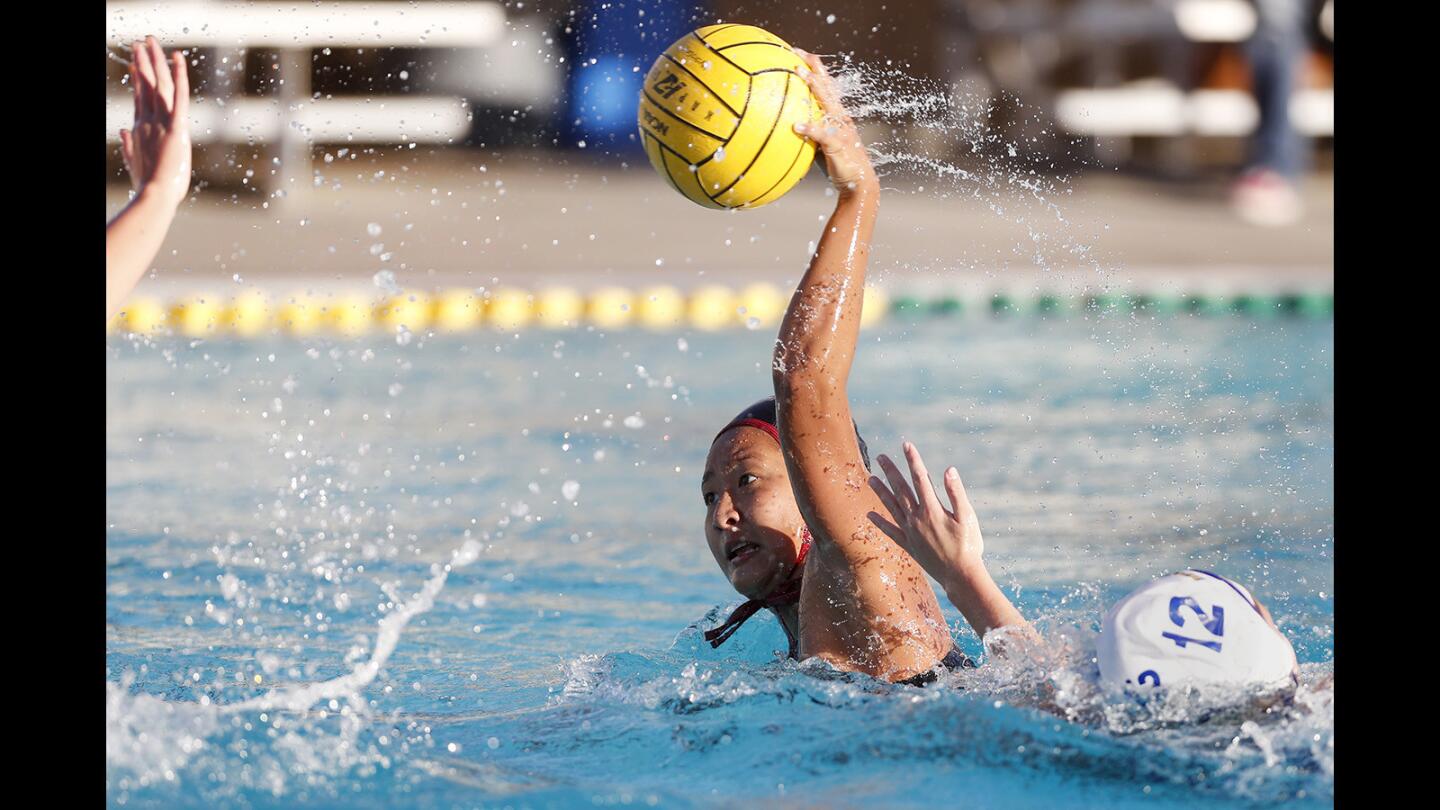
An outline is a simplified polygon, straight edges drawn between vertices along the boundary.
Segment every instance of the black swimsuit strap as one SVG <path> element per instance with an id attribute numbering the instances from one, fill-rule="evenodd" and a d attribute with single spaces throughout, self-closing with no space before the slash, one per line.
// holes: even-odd
<path id="1" fill-rule="evenodd" d="M 977 668 L 978 664 L 966 655 L 955 645 L 938 664 L 948 670 L 952 670 L 968 668 Z M 934 682 L 939 678 L 933 669 L 918 674 L 909 678 L 894 682 L 898 684 L 917 686 L 924 686 Z M 790 637 L 791 646 L 789 653 L 789 657 L 794 660 L 798 660 L 798 651 L 795 639 Z M 788 627 L 786 628 L 787 637 L 789 635 Z"/>
<path id="2" fill-rule="evenodd" d="M 965 668 L 976 668 L 978 665 L 956 647 L 952 646 L 951 651 L 938 663 L 948 670 L 953 670 Z M 916 686 L 924 686 L 934 682 L 939 678 L 933 669 L 895 683 Z"/>

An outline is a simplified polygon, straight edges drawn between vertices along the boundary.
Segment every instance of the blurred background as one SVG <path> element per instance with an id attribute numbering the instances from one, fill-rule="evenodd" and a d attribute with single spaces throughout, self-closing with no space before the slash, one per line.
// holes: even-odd
<path id="1" fill-rule="evenodd" d="M 654 174 L 636 141 L 635 104 L 641 78 L 662 49 L 688 29 L 721 21 L 757 24 L 844 67 L 867 66 L 866 87 L 944 98 L 949 109 L 932 115 L 864 117 L 865 137 L 954 171 L 1015 170 L 1046 175 L 1047 202 L 1073 234 L 1061 255 L 1036 258 L 1021 246 L 1035 241 L 1034 219 L 997 207 L 998 191 L 939 184 L 912 160 L 884 167 L 888 196 L 877 271 L 894 279 L 949 267 L 989 273 L 1064 270 L 1069 263 L 1110 270 L 1330 280 L 1333 276 L 1334 0 L 828 0 L 822 4 L 683 0 L 256 3 L 252 2 L 107 2 L 107 217 L 125 204 L 128 181 L 118 156 L 118 129 L 129 124 L 128 41 L 153 32 L 166 49 L 185 48 L 192 66 L 196 180 L 152 276 L 140 288 L 277 278 L 367 283 L 376 271 L 391 270 L 402 285 L 636 281 L 658 276 L 681 287 L 705 281 L 706 273 L 794 281 L 814 231 L 825 179 L 815 172 L 786 199 L 759 211 L 719 214 L 685 203 Z"/>

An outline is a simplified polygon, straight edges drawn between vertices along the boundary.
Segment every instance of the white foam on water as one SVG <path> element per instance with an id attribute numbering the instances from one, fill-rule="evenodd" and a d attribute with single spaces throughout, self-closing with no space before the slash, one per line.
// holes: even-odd
<path id="1" fill-rule="evenodd" d="M 1334 752 L 1333 673 L 1329 664 L 1302 665 L 1300 685 L 1289 696 L 1271 691 L 1223 686 L 1167 690 L 1144 702 L 1108 692 L 1100 684 L 1094 651 L 1096 631 L 1088 622 L 1101 598 L 1097 588 L 1080 586 L 1067 601 L 1071 603 L 1034 620 L 1042 635 L 1031 642 L 999 632 L 989 635 L 981 667 L 939 673 L 939 682 L 920 690 L 838 672 L 820 661 L 742 660 L 718 652 L 713 658 L 688 628 L 666 654 L 617 653 L 581 655 L 562 666 L 563 687 L 552 701 L 556 705 L 621 704 L 645 711 L 687 716 L 735 704 L 761 706 L 817 703 L 852 711 L 872 707 L 877 713 L 865 715 L 881 737 L 924 716 L 981 719 L 975 704 L 1000 712 L 1012 734 L 1062 733 L 1046 716 L 1062 719 L 1083 736 L 1063 738 L 1068 746 L 1092 733 L 1105 742 L 1100 753 L 1116 762 L 1133 758 L 1150 768 L 1172 769 L 1172 758 L 1204 769 L 1218 788 L 1229 794 L 1258 799 L 1276 796 L 1294 788 L 1282 769 L 1316 772 L 1332 780 Z M 697 624 L 711 625 L 727 611 L 716 608 Z M 903 708 L 913 703 L 927 706 L 912 715 Z"/>
<path id="2" fill-rule="evenodd" d="M 398 605 L 378 623 L 376 643 L 369 657 L 345 675 L 325 681 L 281 687 L 254 698 L 230 704 L 215 704 L 203 697 L 199 702 L 171 701 L 145 694 L 129 694 L 135 676 L 128 672 L 119 683 L 107 681 L 106 732 L 107 781 L 122 790 L 178 781 L 181 769 L 207 747 L 207 740 L 249 718 L 272 712 L 303 713 L 325 700 L 339 713 L 340 733 L 334 736 L 308 724 L 302 713 L 299 723 L 284 722 L 285 733 L 274 737 L 274 751 L 288 759 L 284 768 L 273 762 L 260 768 L 264 785 L 276 795 L 283 795 L 288 776 L 299 777 L 308 774 L 338 774 L 357 766 L 386 767 L 390 762 L 373 749 L 361 751 L 356 737 L 371 715 L 362 693 L 375 679 L 398 646 L 406 626 L 414 618 L 432 609 L 451 571 L 476 561 L 484 546 L 472 538 L 453 551 L 449 565 L 432 565 L 433 574 L 414 596 Z"/>

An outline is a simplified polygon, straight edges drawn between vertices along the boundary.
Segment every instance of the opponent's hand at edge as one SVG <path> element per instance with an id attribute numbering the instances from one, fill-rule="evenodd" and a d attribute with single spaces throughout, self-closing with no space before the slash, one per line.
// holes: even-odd
<path id="1" fill-rule="evenodd" d="M 120 130 L 122 158 L 135 190 L 140 193 L 154 194 L 176 206 L 184 199 L 190 184 L 192 147 L 189 126 L 189 101 L 190 91 L 186 61 L 182 53 L 175 50 L 168 59 L 154 36 L 132 43 L 131 82 L 134 94 L 134 122 L 132 128 Z"/>

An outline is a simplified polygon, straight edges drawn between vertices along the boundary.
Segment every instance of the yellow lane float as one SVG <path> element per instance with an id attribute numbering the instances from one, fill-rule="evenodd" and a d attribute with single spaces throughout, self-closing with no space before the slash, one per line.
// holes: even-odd
<path id="1" fill-rule="evenodd" d="M 441 294 L 435 306 L 435 325 L 439 331 L 457 333 L 472 329 L 480 325 L 484 318 L 484 301 L 477 293 L 470 289 L 450 289 Z"/>

